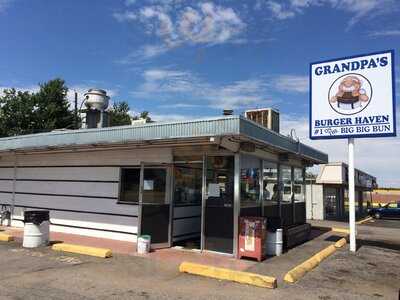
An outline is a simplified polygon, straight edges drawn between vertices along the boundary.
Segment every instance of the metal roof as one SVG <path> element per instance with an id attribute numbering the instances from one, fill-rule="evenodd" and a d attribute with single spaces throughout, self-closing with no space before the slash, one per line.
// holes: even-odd
<path id="1" fill-rule="evenodd" d="M 328 163 L 328 155 L 304 144 L 297 142 L 290 138 L 277 133 L 241 116 L 225 116 L 223 117 L 183 121 L 173 122 L 151 123 L 140 125 L 112 127 L 96 129 L 87 129 L 56 131 L 51 132 L 11 137 L 0 138 L 0 151 L 11 151 L 36 149 L 57 148 L 72 146 L 115 144 L 175 139 L 218 136 L 228 136 L 232 135 L 243 136 L 282 151 L 293 153 L 316 162 L 323 163 Z"/>

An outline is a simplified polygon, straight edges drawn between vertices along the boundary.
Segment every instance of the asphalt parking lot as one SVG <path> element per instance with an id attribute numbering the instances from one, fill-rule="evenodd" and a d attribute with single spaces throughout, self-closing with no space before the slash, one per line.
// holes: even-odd
<path id="1" fill-rule="evenodd" d="M 368 226 L 380 227 L 387 228 L 395 228 L 400 229 L 400 219 L 373 219 L 364 223 L 363 225 Z"/>
<path id="2" fill-rule="evenodd" d="M 47 247 L 34 249 L 23 249 L 18 242 L 0 242 L 0 299 L 308 299 L 328 300 L 335 299 L 398 299 L 400 284 L 400 230 L 395 228 L 387 228 L 364 225 L 358 227 L 358 251 L 354 254 L 349 252 L 347 246 L 339 250 L 293 285 L 283 282 L 282 277 L 293 263 L 305 259 L 320 247 L 332 242 L 333 235 L 326 233 L 307 243 L 295 248 L 284 255 L 272 259 L 284 261 L 280 264 L 274 264 L 268 260 L 253 267 L 247 271 L 278 277 L 278 288 L 273 290 L 179 273 L 177 266 L 169 262 L 134 256 L 116 255 L 108 260 L 93 257 L 56 252 Z"/>

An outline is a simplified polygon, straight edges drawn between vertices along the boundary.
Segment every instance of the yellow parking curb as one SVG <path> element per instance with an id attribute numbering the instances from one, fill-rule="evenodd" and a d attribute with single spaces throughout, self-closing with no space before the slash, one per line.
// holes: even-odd
<path id="1" fill-rule="evenodd" d="M 110 249 L 91 247 L 78 245 L 63 243 L 57 243 L 52 246 L 52 250 L 59 251 L 68 252 L 86 255 L 94 256 L 103 258 L 107 258 L 112 256 L 112 252 Z"/>
<path id="2" fill-rule="evenodd" d="M 347 234 L 351 234 L 350 233 L 349 229 L 337 227 L 332 227 L 331 230 L 335 232 Z"/>
<path id="3" fill-rule="evenodd" d="M 293 283 L 297 281 L 301 278 L 308 272 L 315 268 L 316 267 L 325 259 L 331 255 L 336 251 L 336 247 L 334 245 L 330 245 L 310 258 L 294 268 L 285 274 L 284 281 L 291 283 Z"/>
<path id="4" fill-rule="evenodd" d="M 373 219 L 371 216 L 369 217 L 368 217 L 364 219 L 357 222 L 355 223 L 358 225 L 362 224 Z"/>
<path id="5" fill-rule="evenodd" d="M 180 272 L 203 276 L 216 279 L 232 281 L 266 288 L 271 288 L 273 289 L 277 287 L 277 282 L 276 278 L 252 273 L 238 271 L 210 266 L 187 262 L 183 262 L 179 267 Z"/>
<path id="6" fill-rule="evenodd" d="M 333 245 L 331 245 L 327 247 L 313 256 L 313 257 L 317 259 L 319 263 L 323 261 L 325 259 L 331 255 L 336 251 L 336 247 Z"/>
<path id="7" fill-rule="evenodd" d="M 337 248 L 340 248 L 344 246 L 344 244 L 345 246 L 347 242 L 345 238 L 343 238 L 339 240 L 333 245 Z"/>
<path id="8" fill-rule="evenodd" d="M 14 240 L 14 237 L 11 235 L 3 233 L 0 233 L 0 241 L 2 241 L 9 242 Z"/>

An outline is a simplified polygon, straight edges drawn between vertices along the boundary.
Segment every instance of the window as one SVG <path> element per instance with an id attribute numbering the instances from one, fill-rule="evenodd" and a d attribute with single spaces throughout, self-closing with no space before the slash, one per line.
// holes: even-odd
<path id="1" fill-rule="evenodd" d="M 121 185 L 119 201 L 120 202 L 136 204 L 139 203 L 139 198 L 140 176 L 140 168 L 122 168 L 121 171 Z"/>
<path id="2" fill-rule="evenodd" d="M 143 203 L 154 204 L 166 204 L 166 169 L 162 168 L 144 168 L 143 185 Z"/>
<path id="3" fill-rule="evenodd" d="M 305 185 L 303 173 L 303 168 L 294 168 L 294 181 L 293 190 L 295 202 L 305 202 Z"/>
<path id="4" fill-rule="evenodd" d="M 338 190 L 335 188 L 330 187 L 326 187 L 324 192 L 325 196 L 325 216 L 328 218 L 333 217 L 337 217 L 338 215 L 337 202 Z"/>
<path id="5" fill-rule="evenodd" d="M 259 168 L 247 168 L 245 169 L 241 169 L 241 207 L 253 207 L 259 205 L 259 196 L 260 192 L 259 179 Z"/>
<path id="6" fill-rule="evenodd" d="M 263 177 L 263 197 L 264 205 L 266 205 L 277 204 L 279 199 L 278 180 L 278 172 L 277 165 L 276 163 L 264 162 Z"/>
<path id="7" fill-rule="evenodd" d="M 252 156 L 246 155 L 241 155 L 241 171 L 240 175 L 241 197 L 240 199 L 242 208 L 251 207 L 257 207 L 261 208 L 260 197 L 260 159 Z"/>
<path id="8" fill-rule="evenodd" d="M 175 165 L 174 172 L 175 183 L 174 196 L 174 206 L 195 205 L 201 205 L 202 197 L 202 173 L 203 163 L 194 163 L 192 164 L 183 164 Z"/>
<path id="9" fill-rule="evenodd" d="M 280 165 L 280 183 L 282 187 L 282 200 L 283 204 L 285 203 L 289 203 L 293 200 L 291 199 L 292 195 L 292 168 L 289 166 Z"/>
<path id="10" fill-rule="evenodd" d="M 208 206 L 221 207 L 233 207 L 234 185 L 234 156 L 216 156 L 214 157 L 207 157 L 206 184 L 207 201 L 206 204 Z"/>

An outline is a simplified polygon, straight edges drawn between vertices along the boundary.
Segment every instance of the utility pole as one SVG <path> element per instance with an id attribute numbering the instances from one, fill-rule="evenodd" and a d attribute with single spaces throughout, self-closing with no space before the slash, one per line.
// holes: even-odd
<path id="1" fill-rule="evenodd" d="M 74 129 L 78 129 L 78 94 L 75 90 L 74 95 L 75 96 L 74 103 Z"/>

